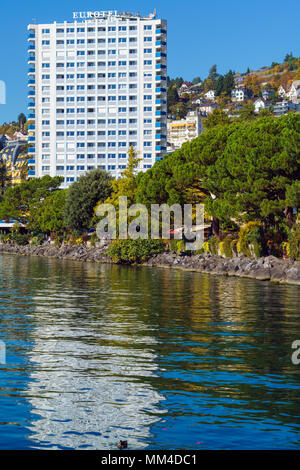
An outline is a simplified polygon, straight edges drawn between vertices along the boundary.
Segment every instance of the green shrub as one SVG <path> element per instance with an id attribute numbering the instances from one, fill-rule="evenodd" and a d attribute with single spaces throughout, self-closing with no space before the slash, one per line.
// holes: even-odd
<path id="1" fill-rule="evenodd" d="M 300 224 L 297 224 L 290 233 L 289 236 L 289 256 L 294 260 L 300 261 Z"/>
<path id="2" fill-rule="evenodd" d="M 145 261 L 155 254 L 165 251 L 165 246 L 162 240 L 147 240 L 139 239 L 135 240 L 129 239 L 124 240 L 114 240 L 111 244 L 106 253 L 113 261 L 117 263 L 126 264 L 139 263 Z"/>
<path id="3" fill-rule="evenodd" d="M 237 251 L 244 254 L 245 256 L 250 257 L 254 254 L 256 257 L 260 257 L 263 253 L 264 249 L 264 243 L 261 222 L 254 221 L 250 221 L 240 229 L 239 238 L 237 245 Z M 251 248 L 254 250 L 252 254 Z"/>
<path id="4" fill-rule="evenodd" d="M 232 237 L 228 236 L 225 239 L 219 243 L 219 245 L 221 256 L 228 258 L 231 258 L 233 255 L 231 247 Z"/>
<path id="5" fill-rule="evenodd" d="M 209 241 L 210 252 L 214 255 L 218 255 L 219 241 L 216 237 L 211 237 Z"/>
<path id="6" fill-rule="evenodd" d="M 27 245 L 29 241 L 29 234 L 22 234 L 18 232 L 13 232 L 10 237 L 11 241 L 16 244 L 19 245 Z"/>

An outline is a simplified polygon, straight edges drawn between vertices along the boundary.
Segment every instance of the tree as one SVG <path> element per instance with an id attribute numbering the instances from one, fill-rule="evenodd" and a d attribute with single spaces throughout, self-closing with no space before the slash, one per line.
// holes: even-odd
<path id="1" fill-rule="evenodd" d="M 204 122 L 204 125 L 205 129 L 210 129 L 216 126 L 217 125 L 225 125 L 230 123 L 230 120 L 227 114 L 221 109 L 216 108 L 211 114 L 210 113 Z"/>
<path id="2" fill-rule="evenodd" d="M 44 199 L 48 197 L 53 192 L 57 190 L 64 178 L 57 176 L 53 178 L 48 175 L 41 178 L 33 178 L 21 183 L 22 184 L 7 189 L 0 204 L 0 219 L 6 219 L 11 218 L 23 223 L 29 223 L 29 225 L 34 222 L 32 216 L 42 203 Z"/>
<path id="3" fill-rule="evenodd" d="M 242 107 L 238 112 L 239 116 L 241 120 L 251 120 L 255 119 L 255 107 L 253 102 L 249 101 L 250 102 L 244 103 Z"/>
<path id="4" fill-rule="evenodd" d="M 111 186 L 112 190 L 111 194 L 105 202 L 112 204 L 118 209 L 119 197 L 122 196 L 127 196 L 128 205 L 131 205 L 135 203 L 135 199 L 137 188 L 137 170 L 139 163 L 141 159 L 136 157 L 137 155 L 133 147 L 131 146 L 128 152 L 128 160 L 127 165 L 122 174 L 122 178 L 111 180 Z"/>
<path id="5" fill-rule="evenodd" d="M 214 216 L 223 219 L 227 217 L 243 221 L 257 220 L 262 221 L 265 227 L 279 227 L 284 221 L 289 227 L 293 223 L 292 216 L 292 207 L 299 207 L 300 129 L 300 116 L 296 114 L 279 117 L 281 118 L 266 117 L 250 122 L 237 123 L 234 131 L 228 137 L 224 150 L 220 155 L 215 164 L 209 167 L 203 182 L 204 186 L 212 192 L 217 188 L 219 196 L 215 199 L 207 199 L 207 208 Z"/>
<path id="6" fill-rule="evenodd" d="M 217 79 L 215 89 L 215 94 L 216 96 L 220 96 L 223 91 L 224 85 L 224 78 L 221 74 Z"/>
<path id="7" fill-rule="evenodd" d="M 7 169 L 6 165 L 2 160 L 0 163 L 0 201 L 6 190 L 10 185 L 11 182 L 11 178 L 7 171 Z"/>
<path id="8" fill-rule="evenodd" d="M 223 83 L 223 90 L 222 90 L 227 96 L 231 96 L 231 93 L 232 91 L 235 86 L 234 74 L 230 69 L 229 72 L 224 76 Z"/>
<path id="9" fill-rule="evenodd" d="M 201 79 L 198 75 L 198 77 L 196 77 L 192 80 L 192 84 L 195 85 L 199 84 L 201 83 Z"/>
<path id="10" fill-rule="evenodd" d="M 217 67 L 217 65 L 215 64 L 209 69 L 209 73 L 208 78 L 210 78 L 214 81 L 218 78 Z"/>
<path id="11" fill-rule="evenodd" d="M 24 126 L 27 120 L 27 119 L 24 113 L 20 113 L 18 116 L 18 121 L 20 128 L 21 132 L 24 128 Z"/>
<path id="12" fill-rule="evenodd" d="M 64 190 L 58 190 L 51 194 L 42 201 L 40 206 L 37 207 L 31 214 L 31 219 L 32 221 L 30 225 L 31 230 L 38 232 L 48 233 L 53 232 L 58 232 L 62 231 L 65 227 L 65 219 L 64 221 L 65 207 L 66 196 L 69 189 Z"/>
<path id="13" fill-rule="evenodd" d="M 168 112 L 170 112 L 171 108 L 175 106 L 179 102 L 179 98 L 176 86 L 169 86 L 167 92 L 167 102 Z"/>
<path id="14" fill-rule="evenodd" d="M 75 182 L 71 185 L 67 194 L 65 208 L 65 217 L 66 227 L 74 230 L 83 231 L 89 228 L 93 215 L 94 207 L 99 201 L 103 201 L 109 197 L 111 193 L 111 176 L 106 172 L 98 168 L 84 175 L 80 176 L 77 182 Z"/>

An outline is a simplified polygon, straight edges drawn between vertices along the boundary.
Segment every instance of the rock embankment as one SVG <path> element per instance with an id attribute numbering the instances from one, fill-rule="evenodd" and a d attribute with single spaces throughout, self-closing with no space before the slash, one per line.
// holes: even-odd
<path id="1" fill-rule="evenodd" d="M 209 254 L 205 254 L 189 256 L 185 255 L 180 256 L 175 253 L 166 252 L 153 256 L 146 262 L 142 265 L 149 266 L 174 268 L 227 276 L 234 276 L 248 278 L 265 281 L 272 281 L 276 282 L 300 285 L 300 261 L 284 260 L 279 259 L 273 256 L 264 257 L 256 259 L 243 256 L 231 258 L 224 258 Z M 70 245 L 64 245 L 57 247 L 46 244 L 39 246 L 32 246 L 30 245 L 22 246 L 10 244 L 0 244 L 0 253 L 49 257 L 61 259 L 68 259 L 80 261 L 91 261 L 105 263 L 113 263 L 105 254 L 107 248 L 88 247 L 81 245 L 72 246 Z"/>
<path id="2" fill-rule="evenodd" d="M 174 253 L 163 253 L 154 256 L 145 263 L 147 266 L 168 267 L 172 267 L 195 271 L 228 276 L 235 276 L 259 280 L 286 283 L 300 285 L 300 261 L 284 260 L 279 259 L 273 256 L 263 257 L 258 259 L 248 258 L 244 256 L 232 258 L 224 258 L 208 254 L 188 256 L 179 256 Z"/>
<path id="3" fill-rule="evenodd" d="M 111 263 L 111 261 L 105 254 L 106 248 L 87 247 L 83 245 L 64 245 L 57 247 L 49 244 L 45 244 L 38 246 L 27 245 L 23 246 L 12 244 L 0 244 L 0 253 L 37 256 L 64 259 L 69 259 L 81 261 L 93 261 Z"/>

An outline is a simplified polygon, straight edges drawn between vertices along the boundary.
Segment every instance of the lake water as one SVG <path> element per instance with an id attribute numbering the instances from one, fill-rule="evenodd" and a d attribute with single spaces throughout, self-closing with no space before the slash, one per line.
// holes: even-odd
<path id="1" fill-rule="evenodd" d="M 41 258 L 0 255 L 0 338 L 6 345 L 6 364 L 0 364 L 0 449 L 115 449 L 119 439 L 126 439 L 130 449 L 300 449 L 300 365 L 293 365 L 291 344 L 300 338 L 300 289 L 296 286 L 278 285 L 245 279 L 220 277 L 176 270 L 148 268 L 133 268 Z"/>

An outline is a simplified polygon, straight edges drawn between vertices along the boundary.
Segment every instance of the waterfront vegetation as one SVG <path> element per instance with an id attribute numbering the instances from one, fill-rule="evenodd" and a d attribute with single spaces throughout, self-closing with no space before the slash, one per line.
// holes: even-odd
<path id="1" fill-rule="evenodd" d="M 0 219 L 13 219 L 17 221 L 10 234 L 1 234 L 1 240 L 7 242 L 39 244 L 48 236 L 58 245 L 62 243 L 79 244 L 88 242 L 94 245 L 98 236 L 87 233 L 99 222 L 95 212 L 100 203 L 107 202 L 115 206 L 118 218 L 118 196 L 127 196 L 127 204 L 142 203 L 148 208 L 153 204 L 205 204 L 205 221 L 212 221 L 212 231 L 200 251 L 227 257 L 236 256 L 240 254 L 257 257 L 269 254 L 300 260 L 300 226 L 297 211 L 300 205 L 300 114 L 290 114 L 279 118 L 267 116 L 254 120 L 248 119 L 230 123 L 222 119 L 198 137 L 167 156 L 144 173 L 136 173 L 139 160 L 132 147 L 129 151 L 128 166 L 119 180 L 113 180 L 107 172 L 97 169 L 81 177 L 67 189 L 59 190 L 62 178 L 47 176 L 31 179 L 15 187 L 8 187 L 2 193 L 0 205 Z M 185 249 L 183 240 L 161 241 L 135 240 L 115 240 L 107 253 L 115 261 L 129 263 L 144 260 L 152 254 L 166 249 L 182 253 Z M 20 225 L 26 223 L 26 232 Z"/>

